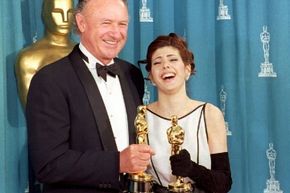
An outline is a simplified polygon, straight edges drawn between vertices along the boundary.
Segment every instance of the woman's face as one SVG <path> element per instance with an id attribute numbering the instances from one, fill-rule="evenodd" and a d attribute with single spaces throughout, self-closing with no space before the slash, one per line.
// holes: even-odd
<path id="1" fill-rule="evenodd" d="M 191 68 L 190 64 L 184 64 L 179 52 L 176 48 L 169 46 L 165 46 L 167 47 L 162 47 L 156 50 L 153 54 L 151 60 L 152 65 L 149 77 L 150 78 L 152 82 L 154 82 L 159 90 L 168 91 L 173 91 L 185 85 L 185 83 L 186 79 L 190 76 Z"/>

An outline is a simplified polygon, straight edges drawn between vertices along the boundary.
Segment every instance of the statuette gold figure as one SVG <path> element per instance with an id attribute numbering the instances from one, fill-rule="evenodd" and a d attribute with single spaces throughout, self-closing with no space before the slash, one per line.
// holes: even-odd
<path id="1" fill-rule="evenodd" d="M 148 124 L 147 124 L 145 115 L 146 111 L 146 106 L 139 106 L 137 110 L 137 116 L 136 116 L 134 124 L 136 129 L 137 138 L 136 140 L 138 144 L 148 144 L 147 136 L 148 132 Z"/>
<path id="2" fill-rule="evenodd" d="M 129 179 L 130 179 L 128 191 L 131 193 L 140 193 L 138 192 L 147 193 L 152 192 L 152 179 L 153 179 L 152 175 L 148 174 L 145 172 L 141 172 L 134 174 L 130 174 Z M 148 144 L 148 125 L 146 119 L 146 106 L 142 105 L 139 105 L 137 109 L 137 116 L 136 116 L 134 124 L 136 129 L 136 135 L 137 135 L 136 139 L 136 143 L 139 144 Z"/>
<path id="3" fill-rule="evenodd" d="M 167 135 L 168 141 L 171 145 L 171 155 L 175 155 L 180 153 L 181 147 L 182 143 L 183 145 L 185 133 L 182 127 L 178 125 L 178 120 L 177 116 L 173 115 L 171 118 L 171 122 L 172 126 L 167 129 Z M 192 187 L 190 183 L 186 183 L 184 180 L 184 178 L 180 176 L 176 176 L 176 181 L 169 184 L 168 187 L 170 192 L 184 192 L 188 193 L 192 191 Z"/>

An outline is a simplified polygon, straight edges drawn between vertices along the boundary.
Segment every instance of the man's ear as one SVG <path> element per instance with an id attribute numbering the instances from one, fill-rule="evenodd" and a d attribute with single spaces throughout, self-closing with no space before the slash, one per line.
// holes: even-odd
<path id="1" fill-rule="evenodd" d="M 86 22 L 84 17 L 81 13 L 77 13 L 75 17 L 76 23 L 77 26 L 80 32 L 84 32 L 86 27 Z"/>

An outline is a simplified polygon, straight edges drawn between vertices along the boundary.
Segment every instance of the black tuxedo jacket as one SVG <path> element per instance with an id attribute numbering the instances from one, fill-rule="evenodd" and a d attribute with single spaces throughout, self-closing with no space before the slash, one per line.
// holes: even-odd
<path id="1" fill-rule="evenodd" d="M 97 86 L 90 72 L 81 58 L 78 46 L 66 57 L 41 69 L 33 78 L 31 82 L 27 100 L 26 113 L 28 132 L 28 144 L 31 163 L 37 179 L 43 184 L 44 193 L 75 193 L 118 192 L 120 187 L 119 164 L 119 155 L 105 106 Z M 119 63 L 120 73 L 119 77 L 124 97 L 128 118 L 130 143 L 135 143 L 135 133 L 134 122 L 137 106 L 141 104 L 144 86 L 144 81 L 141 71 L 133 65 L 115 57 L 115 63 Z"/>

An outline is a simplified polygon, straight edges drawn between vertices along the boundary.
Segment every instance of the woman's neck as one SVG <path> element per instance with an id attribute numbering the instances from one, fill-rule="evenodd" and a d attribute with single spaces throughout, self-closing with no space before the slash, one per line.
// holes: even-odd
<path id="1" fill-rule="evenodd" d="M 181 117 L 187 114 L 192 108 L 192 100 L 186 95 L 159 95 L 154 107 L 153 111 L 162 116 L 166 118 L 171 118 L 172 115 L 176 115 L 177 117 Z"/>

